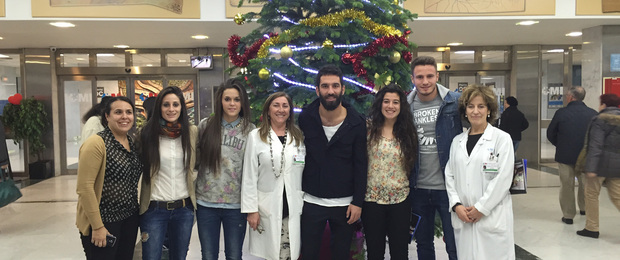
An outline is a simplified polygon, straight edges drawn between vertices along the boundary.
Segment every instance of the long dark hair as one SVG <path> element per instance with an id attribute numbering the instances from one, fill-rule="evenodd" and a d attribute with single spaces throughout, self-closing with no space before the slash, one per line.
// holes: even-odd
<path id="1" fill-rule="evenodd" d="M 393 130 L 393 134 L 400 145 L 402 162 L 408 177 L 416 162 L 418 142 L 417 131 L 413 121 L 413 116 L 407 101 L 405 94 L 399 86 L 395 84 L 391 84 L 378 91 L 376 95 L 369 114 L 370 116 L 368 147 L 369 151 L 381 138 L 381 131 L 385 123 L 385 118 L 381 111 L 384 97 L 386 93 L 396 93 L 399 97 L 400 112 L 398 115 Z"/>
<path id="2" fill-rule="evenodd" d="M 103 112 L 104 112 L 107 102 L 111 101 L 111 96 L 106 96 L 101 99 L 100 103 L 94 105 L 90 110 L 86 112 L 82 118 L 82 122 L 84 122 L 84 123 L 90 118 L 94 116 L 103 116 Z"/>
<path id="3" fill-rule="evenodd" d="M 222 99 L 224 91 L 228 89 L 235 89 L 239 92 L 239 96 L 241 99 L 241 109 L 239 115 L 241 119 L 241 129 L 244 134 L 248 133 L 250 129 L 250 124 L 251 112 L 247 93 L 241 82 L 234 79 L 230 79 L 220 85 L 215 95 L 214 115 L 208 119 L 206 127 L 200 135 L 199 147 L 200 149 L 200 162 L 217 176 L 219 173 L 219 169 L 221 158 L 221 132 L 223 113 Z"/>
<path id="4" fill-rule="evenodd" d="M 153 117 L 149 119 L 143 128 L 140 135 L 141 157 L 143 164 L 143 181 L 149 183 L 154 174 L 158 172 L 160 165 L 159 139 L 162 131 L 162 126 L 160 122 L 162 119 L 161 110 L 164 97 L 169 94 L 174 94 L 179 98 L 181 107 L 181 112 L 177 121 L 181 124 L 181 139 L 185 166 L 184 168 L 186 171 L 190 169 L 190 159 L 188 155 L 191 148 L 189 132 L 190 125 L 184 97 L 182 92 L 177 86 L 172 86 L 164 89 L 158 94 L 153 111 Z"/>
<path id="5" fill-rule="evenodd" d="M 303 134 L 301 130 L 295 125 L 294 114 L 294 108 L 290 96 L 284 92 L 275 92 L 268 97 L 264 103 L 262 112 L 261 117 L 261 121 L 259 129 L 259 136 L 263 142 L 267 143 L 267 139 L 271 128 L 271 124 L 269 116 L 270 107 L 273 101 L 277 98 L 281 97 L 285 97 L 289 104 L 289 116 L 286 122 L 286 126 L 294 140 L 296 146 L 299 146 L 303 139 Z M 291 144 L 293 140 L 289 140 Z"/>

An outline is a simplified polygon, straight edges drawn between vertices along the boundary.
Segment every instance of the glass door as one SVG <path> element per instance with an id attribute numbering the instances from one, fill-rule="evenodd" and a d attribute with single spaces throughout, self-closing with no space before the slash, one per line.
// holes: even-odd
<path id="1" fill-rule="evenodd" d="M 76 173 L 80 146 L 84 140 L 81 136 L 81 131 L 84 124 L 82 118 L 90 109 L 93 105 L 93 84 L 92 79 L 75 77 L 76 78 L 62 79 L 60 86 L 62 95 L 58 95 L 61 100 L 62 119 L 60 135 L 61 145 L 61 172 L 66 173 Z"/>

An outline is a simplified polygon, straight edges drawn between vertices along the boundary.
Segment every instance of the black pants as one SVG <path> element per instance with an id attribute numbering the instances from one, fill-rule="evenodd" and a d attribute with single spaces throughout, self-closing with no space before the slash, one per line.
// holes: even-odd
<path id="1" fill-rule="evenodd" d="M 92 231 L 87 237 L 80 234 L 82 243 L 87 260 L 132 260 L 134 252 L 139 222 L 139 216 L 137 212 L 134 215 L 122 221 L 103 224 L 110 234 L 116 236 L 117 240 L 114 247 L 96 247 L 91 241 Z"/>
<path id="2" fill-rule="evenodd" d="M 303 213 L 301 218 L 302 256 L 304 260 L 319 260 L 323 231 L 324 233 L 326 221 L 329 221 L 330 229 L 331 230 L 330 247 L 332 255 L 332 259 L 337 260 L 350 259 L 350 250 L 353 232 L 353 226 L 347 223 L 346 213 L 349 206 L 339 207 L 325 207 L 310 203 L 304 202 Z"/>
<path id="3" fill-rule="evenodd" d="M 384 259 L 386 242 L 385 238 L 388 237 L 390 252 L 390 259 L 397 260 L 404 260 L 408 259 L 408 243 L 410 239 L 409 229 L 410 223 L 411 209 L 409 199 L 397 204 L 385 205 L 379 204 L 372 202 L 365 202 L 363 207 L 362 218 L 366 242 L 367 246 L 368 260 Z"/>

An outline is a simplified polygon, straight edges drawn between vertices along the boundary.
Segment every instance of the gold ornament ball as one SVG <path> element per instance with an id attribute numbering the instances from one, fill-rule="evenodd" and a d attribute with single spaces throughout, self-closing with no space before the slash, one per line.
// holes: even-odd
<path id="1" fill-rule="evenodd" d="M 399 0 L 394 0 L 393 3 L 395 5 L 399 5 Z"/>
<path id="2" fill-rule="evenodd" d="M 286 59 L 291 58 L 293 56 L 293 52 L 291 48 L 287 45 L 283 47 L 282 47 L 280 51 L 280 54 L 281 58 Z"/>
<path id="3" fill-rule="evenodd" d="M 260 79 L 265 80 L 269 79 L 270 73 L 267 69 L 263 68 L 259 71 L 259 73 L 258 74 Z"/>
<path id="4" fill-rule="evenodd" d="M 388 57 L 388 58 L 391 63 L 397 63 L 399 62 L 401 58 L 401 54 L 399 52 L 395 51 Z"/>
<path id="5" fill-rule="evenodd" d="M 325 48 L 329 48 L 333 49 L 334 45 L 334 44 L 331 40 L 327 39 L 322 43 L 322 46 Z"/>
<path id="6" fill-rule="evenodd" d="M 245 19 L 241 13 L 237 13 L 234 18 L 234 22 L 239 25 L 241 25 L 245 23 Z"/>

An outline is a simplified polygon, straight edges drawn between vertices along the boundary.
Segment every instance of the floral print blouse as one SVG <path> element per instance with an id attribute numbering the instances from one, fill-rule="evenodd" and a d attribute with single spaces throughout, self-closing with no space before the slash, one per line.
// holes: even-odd
<path id="1" fill-rule="evenodd" d="M 365 202 L 375 202 L 378 204 L 396 204 L 405 200 L 409 194 L 409 181 L 404 167 L 402 162 L 400 144 L 395 138 L 389 139 L 381 136 L 378 142 L 368 146 L 368 168 L 367 189 L 365 197 Z"/>

